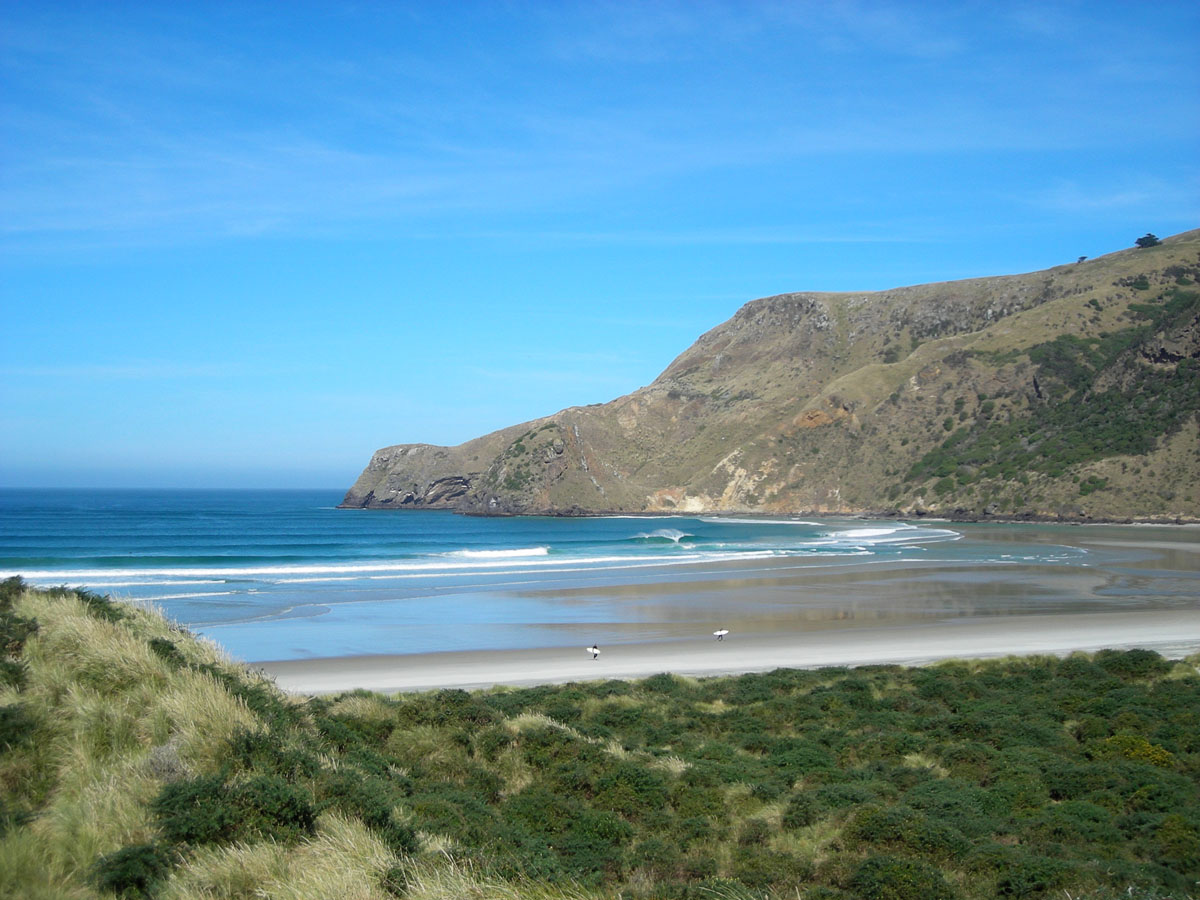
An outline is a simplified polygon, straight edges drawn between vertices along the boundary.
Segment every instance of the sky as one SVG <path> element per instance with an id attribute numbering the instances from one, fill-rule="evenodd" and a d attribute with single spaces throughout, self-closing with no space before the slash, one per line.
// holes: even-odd
<path id="1" fill-rule="evenodd" d="M 796 2 L 107 3 L 0 2 L 0 487 L 349 487 L 376 448 L 404 442 L 451 444 L 571 406 L 605 402 L 651 382 L 677 354 L 752 298 L 797 290 L 864 290 L 1035 270 L 1125 248 L 1148 231 L 1164 237 L 1200 224 L 1200 6 L 1186 2 Z"/>

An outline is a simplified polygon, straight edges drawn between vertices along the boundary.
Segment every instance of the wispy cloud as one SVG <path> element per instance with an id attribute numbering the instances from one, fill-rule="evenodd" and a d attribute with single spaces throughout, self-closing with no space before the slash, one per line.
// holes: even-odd
<path id="1" fill-rule="evenodd" d="M 0 376 L 13 379 L 57 379 L 95 381 L 182 380 L 199 379 L 204 380 L 273 377 L 312 371 L 312 367 L 303 368 L 261 368 L 238 362 L 227 362 L 207 364 L 185 364 L 170 362 L 137 362 L 117 364 L 78 364 L 0 367 Z"/>
<path id="2" fill-rule="evenodd" d="M 791 245 L 929 243 L 945 239 L 926 233 L 886 233 L 883 226 L 877 233 L 828 232 L 814 228 L 799 229 L 791 228 L 746 227 L 683 230 L 673 229 L 652 230 L 633 228 L 620 230 L 596 231 L 475 231 L 472 236 L 488 239 L 525 240 L 539 243 L 590 244 L 620 244 L 645 246 L 768 245 Z"/>
<path id="3" fill-rule="evenodd" d="M 1108 181 L 1102 184 L 1084 184 L 1079 182 L 1062 180 L 1043 190 L 1025 195 L 1022 199 L 1029 205 L 1073 214 L 1106 213 L 1121 211 L 1140 215 L 1176 219 L 1188 217 L 1200 222 L 1200 165 L 1182 184 L 1148 176 Z"/>
<path id="4" fill-rule="evenodd" d="M 355 31 L 335 32 L 341 40 L 307 44 L 282 21 L 242 22 L 274 37 L 258 45 L 212 37 L 233 22 L 204 23 L 186 9 L 146 16 L 127 29 L 101 20 L 76 23 L 67 15 L 0 28 L 7 90 L 0 107 L 5 136 L 0 178 L 0 228 L 11 248 L 44 241 L 142 242 L 362 230 L 385 224 L 395 235 L 410 236 L 453 221 L 462 234 L 481 219 L 526 214 L 591 218 L 615 196 L 635 197 L 648 186 L 703 198 L 706 177 L 738 174 L 770 203 L 770 178 L 781 167 L 835 198 L 821 167 L 853 153 L 874 155 L 1026 152 L 1134 144 L 1164 130 L 1120 127 L 1131 116 L 1123 74 L 1101 70 L 1106 52 L 1090 47 L 1085 17 L 1064 8 L 964 13 L 951 6 L 845 0 L 833 3 L 694 3 L 569 5 L 489 15 L 505 40 L 522 42 L 506 54 L 468 33 L 459 41 L 435 30 L 411 33 L 430 14 L 408 8 L 380 14 L 381 29 L 395 39 L 354 46 Z M 626 235 L 584 228 L 560 239 L 639 243 L 791 243 L 814 238 L 752 229 L 631 229 Z M 1128 66 L 1155 66 L 1155 82 L 1181 77 L 1183 62 L 1134 47 Z M 1057 41 L 1071 68 L 999 47 L 1036 39 Z M 1195 133 L 1185 106 L 1172 121 L 1176 137 Z"/>

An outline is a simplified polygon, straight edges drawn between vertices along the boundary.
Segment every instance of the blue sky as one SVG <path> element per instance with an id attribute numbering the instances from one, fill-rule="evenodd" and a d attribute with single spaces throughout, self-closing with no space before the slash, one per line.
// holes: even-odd
<path id="1" fill-rule="evenodd" d="M 450 444 L 572 405 L 607 401 L 649 382 L 698 336 L 754 297 L 795 290 L 860 290 L 1037 269 L 1126 247 L 1147 231 L 1164 236 L 1200 225 L 1200 12 L 1194 3 L 355 3 L 0 3 L 0 417 L 0 486 L 348 486 L 377 447 L 408 441 Z"/>

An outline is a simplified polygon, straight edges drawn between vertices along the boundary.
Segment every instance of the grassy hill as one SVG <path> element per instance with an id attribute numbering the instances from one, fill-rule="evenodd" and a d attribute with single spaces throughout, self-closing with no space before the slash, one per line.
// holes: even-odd
<path id="1" fill-rule="evenodd" d="M 401 444 L 378 451 L 343 501 L 347 506 L 448 508 L 491 513 L 660 512 L 880 513 L 1062 518 L 1200 519 L 1200 231 L 1190 231 L 1148 248 L 1134 248 L 1038 272 L 863 293 L 795 293 L 755 300 L 697 340 L 650 385 L 606 404 L 573 408 L 451 448 Z"/>
<path id="2" fill-rule="evenodd" d="M 1146 651 L 944 664 L 916 670 L 889 666 L 772 673 L 700 680 L 672 676 L 474 693 L 452 690 L 387 698 L 365 692 L 310 699 L 292 698 L 155 614 L 74 590 L 30 591 L 15 578 L 0 586 L 0 896 L 26 898 L 390 898 L 846 898 L 850 900 L 1023 897 L 1164 899 L 1195 896 L 1200 866 L 1200 658 L 1173 663 Z"/>

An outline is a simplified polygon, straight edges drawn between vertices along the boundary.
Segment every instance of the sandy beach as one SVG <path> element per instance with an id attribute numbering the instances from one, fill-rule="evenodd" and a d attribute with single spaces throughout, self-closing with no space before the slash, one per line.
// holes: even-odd
<path id="1" fill-rule="evenodd" d="M 602 646 L 600 658 L 593 660 L 582 643 L 577 647 L 348 657 L 254 663 L 287 691 L 299 694 L 321 694 L 363 689 L 384 692 L 415 691 L 452 687 L 471 689 L 496 686 L 647 677 L 662 671 L 699 677 L 797 667 L 882 664 L 919 665 L 950 658 L 983 658 L 1135 647 L 1151 649 L 1174 659 L 1200 651 L 1200 609 L 1102 613 L 981 617 L 895 626 L 827 629 L 811 633 L 732 635 L 719 642 L 706 634 L 692 639 Z"/>

